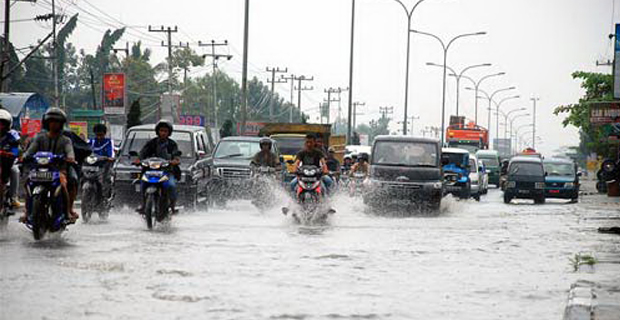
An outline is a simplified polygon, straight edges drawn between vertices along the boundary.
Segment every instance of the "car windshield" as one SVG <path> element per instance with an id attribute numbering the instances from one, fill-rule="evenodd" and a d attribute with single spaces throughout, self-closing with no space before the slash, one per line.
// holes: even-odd
<path id="1" fill-rule="evenodd" d="M 429 166 L 436 167 L 438 154 L 437 149 L 437 145 L 432 143 L 426 143 L 387 141 L 380 141 L 376 143 L 373 152 L 373 164 L 386 165 L 413 166 Z"/>
<path id="2" fill-rule="evenodd" d="M 448 163 L 451 164 L 453 164 L 459 166 L 463 164 L 466 158 L 465 159 L 465 154 L 461 153 L 451 153 L 445 152 L 444 154 L 443 152 L 443 157 L 448 159 Z"/>
<path id="3" fill-rule="evenodd" d="M 475 172 L 477 167 L 476 162 L 474 159 L 470 158 L 469 161 L 469 165 L 472 170 L 473 171 Z"/>
<path id="4" fill-rule="evenodd" d="M 546 173 L 550 176 L 566 176 L 573 177 L 575 174 L 574 165 L 569 163 L 544 163 L 544 168 Z"/>
<path id="5" fill-rule="evenodd" d="M 458 148 L 466 150 L 471 153 L 475 153 L 476 152 L 480 149 L 478 145 L 464 144 L 450 144 L 449 146 L 454 148 Z"/>
<path id="6" fill-rule="evenodd" d="M 214 157 L 219 159 L 226 158 L 243 158 L 248 159 L 252 157 L 260 151 L 260 146 L 258 141 L 241 141 L 230 140 L 226 141 L 221 141 L 218 146 L 214 154 Z"/>
<path id="7" fill-rule="evenodd" d="M 131 151 L 139 153 L 148 141 L 156 137 L 155 131 L 150 130 L 133 130 L 128 133 L 121 154 L 122 155 L 128 156 Z M 181 157 L 189 158 L 193 156 L 192 141 L 190 133 L 184 132 L 174 131 L 170 138 L 177 143 L 179 151 L 182 153 Z"/>
<path id="8" fill-rule="evenodd" d="M 511 164 L 509 170 L 509 175 L 532 176 L 543 176 L 544 174 L 542 165 L 538 163 L 526 162 L 517 162 Z"/>
<path id="9" fill-rule="evenodd" d="M 281 154 L 286 155 L 295 155 L 303 149 L 305 141 L 305 137 L 272 137 L 277 143 L 278 148 Z"/>
<path id="10" fill-rule="evenodd" d="M 484 164 L 486 166 L 492 166 L 497 167 L 500 165 L 497 157 L 480 157 L 480 159 Z"/>

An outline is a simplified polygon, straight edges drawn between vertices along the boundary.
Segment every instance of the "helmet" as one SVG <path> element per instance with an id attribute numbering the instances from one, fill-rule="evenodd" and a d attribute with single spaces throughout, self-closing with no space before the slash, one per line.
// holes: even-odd
<path id="1" fill-rule="evenodd" d="M 343 159 L 345 160 L 349 159 L 350 160 L 354 159 L 352 157 L 352 155 L 348 154 L 349 155 L 345 155 Z"/>
<path id="2" fill-rule="evenodd" d="M 329 147 L 328 149 L 328 153 L 335 153 L 335 149 L 333 147 Z"/>
<path id="3" fill-rule="evenodd" d="M 100 123 L 95 125 L 94 124 L 93 131 L 95 133 L 107 133 L 107 129 L 106 125 Z"/>
<path id="4" fill-rule="evenodd" d="M 262 148 L 263 145 L 268 145 L 270 149 L 273 143 L 271 139 L 266 137 L 260 139 L 259 144 Z"/>
<path id="5" fill-rule="evenodd" d="M 359 154 L 359 161 L 364 161 L 368 162 L 369 160 L 369 154 L 367 153 L 363 153 Z"/>
<path id="6" fill-rule="evenodd" d="M 12 125 L 13 118 L 11 114 L 7 110 L 3 109 L 0 109 L 0 121 L 4 121 L 6 124 L 7 129 L 11 129 Z"/>
<path id="7" fill-rule="evenodd" d="M 156 134 L 160 134 L 159 133 L 160 128 L 165 127 L 169 128 L 170 136 L 173 132 L 173 125 L 167 120 L 161 120 L 156 124 L 155 129 Z"/>
<path id="8" fill-rule="evenodd" d="M 54 120 L 58 121 L 59 122 L 64 126 L 65 122 L 66 124 L 67 118 L 65 112 L 58 108 L 51 108 L 46 111 L 46 112 L 43 117 L 42 121 L 42 125 L 45 130 L 49 130 L 49 121 Z"/>

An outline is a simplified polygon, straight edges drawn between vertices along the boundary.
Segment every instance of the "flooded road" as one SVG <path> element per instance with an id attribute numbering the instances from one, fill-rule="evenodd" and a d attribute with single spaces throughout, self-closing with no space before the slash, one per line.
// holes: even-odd
<path id="1" fill-rule="evenodd" d="M 171 226 L 148 232 L 143 221 L 128 210 L 113 212 L 107 222 L 74 225 L 60 238 L 35 243 L 30 234 L 13 220 L 0 237 L 0 319 L 343 319 L 561 319 L 569 286 L 577 277 L 570 262 L 579 243 L 588 240 L 579 224 L 580 204 L 566 204 L 562 201 L 533 206 L 530 201 L 505 206 L 498 190 L 491 190 L 481 202 L 448 200 L 443 203 L 442 213 L 433 217 L 389 218 L 365 214 L 360 200 L 340 196 L 334 205 L 337 213 L 326 227 L 301 227 L 293 224 L 276 209 L 261 214 L 247 202 L 230 203 L 227 208 L 195 213 L 183 213 L 175 217 Z"/>

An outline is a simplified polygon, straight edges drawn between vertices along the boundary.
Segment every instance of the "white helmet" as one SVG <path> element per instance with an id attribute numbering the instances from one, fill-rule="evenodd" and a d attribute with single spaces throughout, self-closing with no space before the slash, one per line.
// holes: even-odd
<path id="1" fill-rule="evenodd" d="M 13 119 L 12 115 L 8 111 L 4 109 L 0 109 L 0 121 L 5 121 L 7 124 L 7 128 L 10 130 L 12 127 Z"/>

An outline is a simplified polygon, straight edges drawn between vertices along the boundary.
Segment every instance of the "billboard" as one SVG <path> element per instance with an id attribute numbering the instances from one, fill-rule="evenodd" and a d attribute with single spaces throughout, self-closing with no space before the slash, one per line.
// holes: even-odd
<path id="1" fill-rule="evenodd" d="M 42 130 L 42 120 L 40 119 L 36 119 L 22 118 L 21 120 L 20 118 L 21 128 L 21 134 L 25 136 L 28 136 L 33 137 Z"/>
<path id="2" fill-rule="evenodd" d="M 88 141 L 88 122 L 82 121 L 72 121 L 74 122 L 69 122 L 69 126 L 70 130 L 86 141 Z"/>
<path id="3" fill-rule="evenodd" d="M 511 139 L 494 139 L 493 142 L 493 149 L 497 151 L 502 156 L 507 156 L 511 155 L 512 151 L 511 152 L 512 147 L 511 143 Z"/>
<path id="4" fill-rule="evenodd" d="M 616 103 L 602 102 L 600 103 L 594 103 L 590 105 L 590 123 L 595 126 L 605 125 L 612 124 L 616 124 L 620 123 L 620 102 Z"/>
<path id="5" fill-rule="evenodd" d="M 246 122 L 245 132 L 243 135 L 246 136 L 258 136 L 258 135 L 260 131 L 266 124 L 265 122 Z M 241 122 L 237 123 L 237 135 L 241 135 Z"/>
<path id="6" fill-rule="evenodd" d="M 107 73 L 103 75 L 102 87 L 103 85 L 102 94 L 102 104 L 105 114 L 116 115 L 125 115 L 126 95 L 126 90 L 125 73 Z"/>
<path id="7" fill-rule="evenodd" d="M 205 126 L 205 118 L 204 116 L 194 115 L 180 115 L 179 118 L 179 124 L 182 125 Z"/>
<path id="8" fill-rule="evenodd" d="M 613 95 L 615 99 L 620 99 L 620 24 L 615 24 L 615 35 L 614 58 L 614 72 Z"/>

